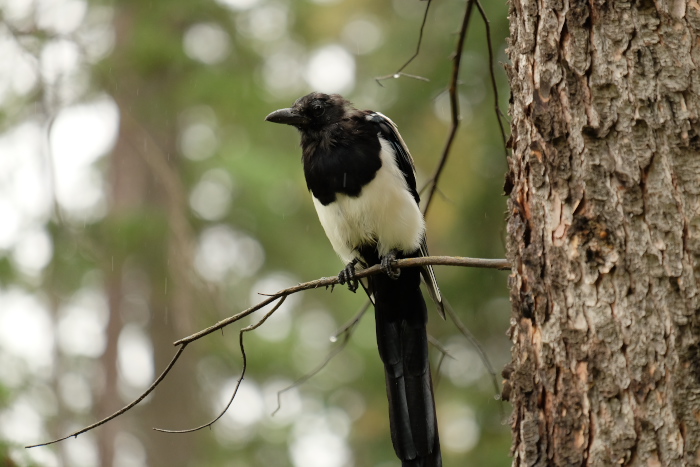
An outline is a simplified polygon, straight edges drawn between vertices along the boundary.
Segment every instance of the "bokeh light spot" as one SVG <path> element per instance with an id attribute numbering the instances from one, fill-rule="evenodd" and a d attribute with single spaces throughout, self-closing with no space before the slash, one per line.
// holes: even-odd
<path id="1" fill-rule="evenodd" d="M 191 26 L 185 33 L 183 39 L 183 45 L 185 53 L 191 58 L 208 65 L 213 65 L 222 62 L 229 54 L 231 48 L 229 35 L 222 27 L 215 23 L 201 23 Z"/>
<path id="2" fill-rule="evenodd" d="M 317 91 L 329 93 L 347 93 L 353 89 L 355 82 L 355 61 L 352 55 L 342 46 L 336 44 L 332 44 L 321 48 L 312 53 L 306 68 L 305 77 L 310 86 Z"/>
<path id="3" fill-rule="evenodd" d="M 381 28 L 377 20 L 372 17 L 362 17 L 349 22 L 343 29 L 341 36 L 346 47 L 352 52 L 358 55 L 368 54 L 376 49 L 383 42 L 383 37 Z"/>
<path id="4" fill-rule="evenodd" d="M 192 191 L 189 199 L 191 208 L 202 218 L 210 221 L 217 220 L 223 217 L 228 210 L 231 201 L 232 193 L 232 181 L 230 175 L 222 169 L 213 169 L 204 173 L 199 181 L 195 186 Z"/>

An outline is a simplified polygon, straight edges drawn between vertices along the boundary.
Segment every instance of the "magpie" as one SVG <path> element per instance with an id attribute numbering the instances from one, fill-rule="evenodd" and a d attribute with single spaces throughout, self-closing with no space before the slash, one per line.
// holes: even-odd
<path id="1" fill-rule="evenodd" d="M 306 182 L 322 226 L 335 251 L 346 264 L 338 279 L 354 292 L 358 286 L 356 271 L 379 263 L 385 273 L 368 277 L 361 283 L 375 306 L 377 345 L 385 370 L 392 442 L 397 456 L 404 466 L 442 466 L 428 351 L 426 304 L 420 289 L 422 275 L 443 319 L 442 300 L 432 267 L 396 269 L 396 259 L 428 256 L 424 218 L 420 210 L 413 160 L 395 124 L 389 118 L 378 112 L 357 109 L 342 96 L 313 92 L 297 100 L 291 108 L 277 110 L 266 117 L 267 121 L 294 126 L 299 130 L 301 137 L 302 161 Z"/>

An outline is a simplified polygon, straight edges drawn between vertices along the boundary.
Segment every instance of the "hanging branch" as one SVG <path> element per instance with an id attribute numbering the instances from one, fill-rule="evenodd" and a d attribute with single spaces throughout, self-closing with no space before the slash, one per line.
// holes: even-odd
<path id="1" fill-rule="evenodd" d="M 446 144 L 436 170 L 430 182 L 430 188 L 428 196 L 426 200 L 423 212 L 427 213 L 437 188 L 439 181 L 452 147 L 461 119 L 459 107 L 459 101 L 457 89 L 463 49 L 466 37 L 468 26 L 475 0 L 468 0 L 465 11 L 454 56 L 452 58 L 453 62 L 453 66 L 449 89 L 451 116 L 451 127 Z"/>
<path id="2" fill-rule="evenodd" d="M 421 191 L 430 186 L 429 193 L 423 211 L 425 216 L 438 188 L 439 179 L 445 166 L 461 120 L 457 88 L 463 50 L 473 7 L 476 4 L 485 26 L 488 55 L 490 80 L 494 96 L 494 108 L 504 149 L 507 157 L 507 147 L 505 131 L 502 121 L 503 115 L 500 109 L 498 91 L 495 75 L 493 47 L 491 37 L 490 23 L 482 6 L 478 0 L 468 0 L 465 11 L 455 51 L 453 55 L 453 68 L 449 88 L 451 120 L 451 127 L 446 144 L 434 175 Z M 425 81 L 430 81 L 424 77 L 403 73 L 404 69 L 419 55 L 422 43 L 424 29 L 432 0 L 428 0 L 421 25 L 416 51 L 395 73 L 374 78 L 380 84 L 382 80 L 404 76 Z"/>
<path id="3" fill-rule="evenodd" d="M 232 396 L 224 411 L 208 424 L 192 429 L 178 431 L 157 429 L 160 431 L 177 433 L 195 431 L 204 427 L 209 426 L 218 420 L 230 406 L 243 379 L 247 363 L 243 340 L 243 333 L 251 331 L 263 324 L 279 307 L 286 297 L 295 293 L 310 289 L 333 286 L 339 284 L 338 277 L 334 276 L 314 280 L 281 290 L 271 295 L 257 304 L 239 313 L 198 332 L 175 342 L 174 345 L 180 347 L 171 361 L 155 381 L 134 401 L 113 414 L 95 423 L 61 438 L 47 442 L 26 446 L 28 448 L 50 445 L 87 432 L 123 414 L 135 406 L 147 396 L 164 380 L 184 351 L 188 344 L 227 326 L 247 316 L 269 304 L 279 300 L 275 307 L 258 322 L 240 330 L 239 335 L 239 341 L 243 357 L 243 371 Z M 396 260 L 394 268 L 416 267 L 430 265 L 441 265 L 509 270 L 511 265 L 506 259 L 487 259 L 445 256 L 431 256 L 427 257 L 411 258 Z M 375 265 L 369 268 L 357 272 L 356 279 L 382 273 L 381 265 Z M 345 332 L 355 324 L 350 324 L 341 333 Z"/>
<path id="4" fill-rule="evenodd" d="M 356 315 L 347 323 L 340 328 L 331 338 L 331 342 L 337 342 L 338 336 L 343 335 L 343 340 L 331 350 L 323 361 L 312 370 L 294 381 L 293 383 L 277 392 L 277 406 L 271 414 L 273 417 L 281 408 L 281 398 L 282 394 L 290 390 L 303 384 L 317 374 L 336 356 L 345 348 L 356 326 L 371 304 L 370 300 L 367 301 Z"/>
<path id="5" fill-rule="evenodd" d="M 434 371 L 433 378 L 435 388 L 438 388 L 441 378 L 441 370 L 443 362 L 446 357 L 454 360 L 456 358 L 452 355 L 451 355 L 443 344 L 435 338 L 428 334 L 428 342 L 440 352 L 440 356 Z"/>
<path id="6" fill-rule="evenodd" d="M 488 50 L 489 72 L 491 84 L 494 96 L 494 108 L 506 157 L 507 157 L 507 145 L 505 132 L 502 120 L 503 115 L 499 106 L 499 102 L 498 89 L 495 76 L 494 65 L 494 57 L 491 36 L 490 23 L 480 2 L 476 0 L 476 4 L 485 26 L 487 45 Z"/>
<path id="7" fill-rule="evenodd" d="M 373 304 L 369 297 L 358 313 L 346 323 L 338 329 L 334 335 L 330 337 L 331 342 L 337 342 L 339 336 L 344 335 L 349 335 L 353 333 L 355 327 L 359 322 L 369 308 L 369 306 Z"/>
<path id="8" fill-rule="evenodd" d="M 419 55 L 422 42 L 424 29 L 427 19 L 430 6 L 431 6 L 432 0 L 427 0 L 426 8 L 423 17 L 416 49 L 414 53 L 395 73 L 383 76 L 377 77 L 375 79 L 380 86 L 384 86 L 380 82 L 387 79 L 395 79 L 403 76 L 428 82 L 429 79 L 421 76 L 404 73 L 402 71 Z"/>
<path id="9" fill-rule="evenodd" d="M 449 303 L 445 303 L 446 314 L 452 321 L 460 332 L 474 347 L 479 355 L 481 360 L 484 364 L 489 375 L 495 392 L 496 401 L 501 399 L 501 391 L 498 385 L 497 379 L 497 375 L 486 353 L 476 338 L 461 320 L 452 308 Z M 505 417 L 504 416 L 503 406 L 499 406 L 501 418 Z"/>
<path id="10" fill-rule="evenodd" d="M 25 448 L 31 448 L 50 445 L 67 439 L 72 437 L 76 437 L 81 434 L 96 428 L 121 415 L 129 410 L 138 404 L 156 388 L 170 371 L 185 349 L 187 344 L 182 344 L 175 355 L 163 372 L 159 376 L 151 385 L 147 390 L 131 403 L 109 416 L 101 420 L 78 431 L 72 433 L 66 436 L 52 441 L 28 446 Z"/>
<path id="11" fill-rule="evenodd" d="M 244 333 L 256 329 L 260 326 L 283 304 L 287 297 L 288 296 L 284 296 L 279 299 L 277 304 L 261 319 L 257 323 L 247 326 L 239 331 L 239 344 L 241 351 L 243 361 L 241 375 L 237 381 L 235 388 L 228 402 L 222 411 L 213 419 L 209 422 L 194 428 L 179 430 L 173 430 L 157 428 L 154 427 L 153 430 L 165 433 L 188 433 L 198 431 L 206 427 L 210 427 L 217 421 L 227 412 L 234 400 L 240 386 L 244 378 L 247 368 L 247 357 L 244 344 Z"/>

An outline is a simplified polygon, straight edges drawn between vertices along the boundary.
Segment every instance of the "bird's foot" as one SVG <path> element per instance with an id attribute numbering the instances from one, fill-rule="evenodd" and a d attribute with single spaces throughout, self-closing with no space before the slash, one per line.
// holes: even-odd
<path id="1" fill-rule="evenodd" d="M 390 250 L 381 260 L 381 268 L 384 273 L 389 277 L 394 280 L 398 279 L 401 271 L 395 266 L 397 261 L 396 256 L 397 253 L 396 250 Z"/>
<path id="2" fill-rule="evenodd" d="M 338 282 L 342 285 L 347 284 L 348 288 L 351 292 L 355 293 L 358 288 L 359 284 L 358 280 L 355 276 L 355 265 L 358 261 L 358 259 L 354 259 L 349 263 L 346 266 L 343 270 L 341 270 L 338 276 Z"/>

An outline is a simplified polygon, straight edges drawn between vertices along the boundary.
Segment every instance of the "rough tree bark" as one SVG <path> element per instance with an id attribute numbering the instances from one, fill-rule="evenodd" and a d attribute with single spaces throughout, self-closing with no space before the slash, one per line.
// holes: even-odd
<path id="1" fill-rule="evenodd" d="M 504 372 L 506 392 L 513 404 L 513 465 L 613 465 L 680 466 L 700 464 L 700 298 L 697 287 L 700 276 L 700 74 L 700 6 L 696 1 L 510 0 L 511 29 L 509 78 L 512 89 L 512 149 L 509 179 L 508 255 L 514 266 L 510 281 L 513 310 L 510 333 L 513 341 L 512 360 Z"/>

